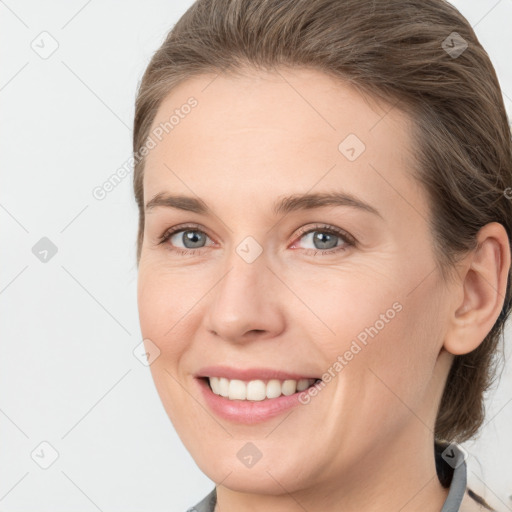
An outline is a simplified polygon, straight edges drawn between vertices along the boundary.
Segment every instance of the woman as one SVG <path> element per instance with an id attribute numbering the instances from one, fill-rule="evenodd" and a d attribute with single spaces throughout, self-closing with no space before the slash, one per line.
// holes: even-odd
<path id="1" fill-rule="evenodd" d="M 164 406 L 179 435 L 202 471 L 217 485 L 192 511 L 455 511 L 490 510 L 484 500 L 467 488 L 465 455 L 458 444 L 475 436 L 483 421 L 483 394 L 492 379 L 492 362 L 511 304 L 510 263 L 512 204 L 506 191 L 512 182 L 511 135 L 496 74 L 468 21 L 445 0 L 377 1 L 339 0 L 198 0 L 180 19 L 149 63 L 137 95 L 134 131 L 134 190 L 139 209 L 138 264 L 138 298 L 140 321 L 155 383 Z"/>

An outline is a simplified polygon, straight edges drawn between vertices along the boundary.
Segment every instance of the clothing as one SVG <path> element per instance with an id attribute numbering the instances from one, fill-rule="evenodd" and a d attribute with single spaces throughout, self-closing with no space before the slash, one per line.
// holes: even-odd
<path id="1" fill-rule="evenodd" d="M 493 510 L 483 499 L 467 487 L 467 468 L 463 453 L 456 444 L 436 442 L 434 451 L 435 455 L 436 469 L 440 482 L 445 488 L 449 488 L 449 492 L 444 504 L 440 512 L 485 512 Z M 189 508 L 186 512 L 213 512 L 216 504 L 216 487 L 211 492 L 193 507 Z M 451 461 L 449 464 L 447 460 Z"/>

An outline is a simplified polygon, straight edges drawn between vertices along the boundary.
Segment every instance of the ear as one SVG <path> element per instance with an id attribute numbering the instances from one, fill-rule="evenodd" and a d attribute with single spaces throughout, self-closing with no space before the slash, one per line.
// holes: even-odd
<path id="1" fill-rule="evenodd" d="M 509 241 L 505 228 L 497 222 L 492 222 L 482 227 L 477 236 L 477 247 L 466 256 L 460 265 L 460 274 L 461 279 L 454 290 L 455 301 L 453 309 L 449 314 L 449 323 L 443 347 L 449 352 L 455 355 L 466 354 L 477 348 L 487 335 L 494 325 L 502 309 L 504 303 L 511 258 Z"/>

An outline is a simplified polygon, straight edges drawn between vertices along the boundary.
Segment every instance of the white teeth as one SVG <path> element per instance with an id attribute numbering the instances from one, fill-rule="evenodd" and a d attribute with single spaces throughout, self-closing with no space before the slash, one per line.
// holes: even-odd
<path id="1" fill-rule="evenodd" d="M 230 400 L 236 399 L 241 400 L 245 400 L 247 397 L 247 387 L 243 381 L 234 379 L 229 381 L 229 387 L 228 396 Z"/>
<path id="2" fill-rule="evenodd" d="M 226 378 L 219 378 L 219 388 L 218 386 L 219 391 L 218 394 L 223 395 L 221 396 L 227 397 L 229 393 L 229 380 Z"/>
<path id="3" fill-rule="evenodd" d="M 310 386 L 308 379 L 300 379 L 297 383 L 297 391 L 302 391 L 306 389 Z"/>
<path id="4" fill-rule="evenodd" d="M 253 380 L 248 383 L 246 387 L 247 389 L 247 399 L 256 401 L 260 401 L 266 399 L 266 384 L 261 380 Z"/>
<path id="5" fill-rule="evenodd" d="M 281 381 L 276 379 L 272 379 L 266 382 L 262 380 L 254 380 L 247 382 L 235 379 L 231 380 L 223 377 L 208 377 L 212 391 L 216 394 L 232 400 L 240 400 L 261 401 L 267 398 L 268 399 L 276 398 L 282 395 L 288 396 L 308 388 L 315 382 L 315 379 L 301 379 L 297 381 L 292 379 Z"/>
<path id="6" fill-rule="evenodd" d="M 219 378 L 217 377 L 210 377 L 209 380 L 212 391 L 216 394 L 220 394 Z"/>
<path id="7" fill-rule="evenodd" d="M 274 379 L 268 381 L 266 389 L 266 397 L 270 399 L 279 397 L 281 394 L 281 382 L 278 380 Z"/>
<path id="8" fill-rule="evenodd" d="M 296 388 L 297 382 L 296 380 L 285 380 L 283 384 L 282 385 L 282 393 L 287 396 L 291 395 L 296 392 Z"/>

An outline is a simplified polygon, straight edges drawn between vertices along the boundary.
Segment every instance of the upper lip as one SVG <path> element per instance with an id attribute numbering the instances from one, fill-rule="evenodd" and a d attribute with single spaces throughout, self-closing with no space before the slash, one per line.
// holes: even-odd
<path id="1" fill-rule="evenodd" d="M 227 366 L 217 365 L 215 366 L 209 366 L 201 368 L 195 375 L 197 377 L 224 377 L 230 380 L 235 379 L 244 381 L 259 380 L 271 380 L 269 379 L 286 380 L 315 379 L 319 378 L 319 377 L 293 372 L 288 372 L 280 370 L 268 368 L 249 368 L 245 369 L 229 367 Z"/>

